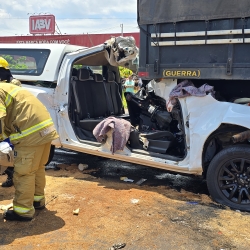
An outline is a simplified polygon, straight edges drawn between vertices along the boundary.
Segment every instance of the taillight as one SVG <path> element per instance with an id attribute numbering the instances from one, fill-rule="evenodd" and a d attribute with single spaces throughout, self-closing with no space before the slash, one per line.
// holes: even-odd
<path id="1" fill-rule="evenodd" d="M 142 78 L 145 77 L 149 77 L 149 72 L 138 72 L 138 77 Z"/>

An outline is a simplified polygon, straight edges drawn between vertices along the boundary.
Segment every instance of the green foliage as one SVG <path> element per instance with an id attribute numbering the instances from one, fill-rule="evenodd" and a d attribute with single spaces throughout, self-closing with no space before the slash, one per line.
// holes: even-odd
<path id="1" fill-rule="evenodd" d="M 28 66 L 24 63 L 26 62 L 26 58 L 25 56 L 21 56 L 16 59 L 15 59 L 10 55 L 4 55 L 2 56 L 9 64 L 10 69 L 28 69 Z"/>
<path id="2" fill-rule="evenodd" d="M 83 67 L 81 66 L 83 65 L 73 65 L 73 68 L 76 68 L 77 70 Z"/>
<path id="3" fill-rule="evenodd" d="M 121 78 L 127 78 L 128 76 L 133 74 L 134 73 L 130 70 L 126 68 L 119 66 L 119 69 Z"/>

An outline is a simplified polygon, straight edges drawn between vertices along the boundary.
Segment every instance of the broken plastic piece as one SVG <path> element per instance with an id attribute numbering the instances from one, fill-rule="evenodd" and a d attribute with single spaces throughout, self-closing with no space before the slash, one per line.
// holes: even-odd
<path id="1" fill-rule="evenodd" d="M 148 179 L 144 179 L 142 178 L 134 184 L 139 185 L 140 185 Z"/>
<path id="2" fill-rule="evenodd" d="M 78 169 L 81 171 L 85 170 L 89 167 L 87 166 L 89 165 L 85 164 L 80 163 L 78 166 Z"/>
<path id="3" fill-rule="evenodd" d="M 115 250 L 124 248 L 126 245 L 126 243 L 117 243 L 119 244 L 115 244 L 110 248 L 108 249 L 110 250 Z"/>
<path id="4" fill-rule="evenodd" d="M 73 210 L 73 215 L 78 215 L 80 210 L 78 207 L 76 210 Z"/>
<path id="5" fill-rule="evenodd" d="M 139 201 L 139 199 L 131 199 L 131 203 L 133 204 L 137 204 Z"/>
<path id="6" fill-rule="evenodd" d="M 120 177 L 120 180 L 122 180 L 126 182 L 133 182 L 135 181 L 126 177 Z"/>
<path id="7" fill-rule="evenodd" d="M 60 168 L 55 164 L 51 164 L 46 166 L 45 165 L 45 170 L 49 170 L 52 169 L 56 171 L 60 170 Z"/>
<path id="8" fill-rule="evenodd" d="M 188 202 L 187 203 L 187 204 L 194 205 L 198 205 L 199 203 L 195 201 L 190 201 Z"/>

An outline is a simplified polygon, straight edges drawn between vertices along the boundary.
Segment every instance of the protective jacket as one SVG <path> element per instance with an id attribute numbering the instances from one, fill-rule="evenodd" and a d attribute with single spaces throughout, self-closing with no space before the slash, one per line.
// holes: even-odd
<path id="1" fill-rule="evenodd" d="M 32 94 L 26 90 L 13 84 L 6 83 L 0 82 L 0 116 L 2 131 L 0 131 L 0 140 L 9 137 L 12 143 L 26 146 L 30 146 L 34 145 L 36 146 L 44 144 L 50 142 L 58 137 L 51 118 L 49 113 L 43 104 Z"/>

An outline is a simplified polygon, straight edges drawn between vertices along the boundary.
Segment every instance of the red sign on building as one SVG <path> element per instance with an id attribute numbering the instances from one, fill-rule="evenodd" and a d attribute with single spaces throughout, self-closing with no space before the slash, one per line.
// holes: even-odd
<path id="1" fill-rule="evenodd" d="M 54 34 L 55 32 L 55 16 L 53 15 L 39 15 L 37 16 L 30 16 L 29 19 L 29 30 L 31 34 Z"/>

